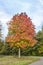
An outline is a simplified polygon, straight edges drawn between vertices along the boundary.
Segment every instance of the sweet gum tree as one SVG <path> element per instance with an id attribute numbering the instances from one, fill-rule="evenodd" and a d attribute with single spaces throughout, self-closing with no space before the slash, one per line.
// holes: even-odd
<path id="1" fill-rule="evenodd" d="M 6 42 L 9 42 L 10 47 L 12 47 L 16 46 L 19 50 L 18 54 L 19 52 L 19 59 L 20 57 L 20 48 L 26 48 L 27 46 L 31 46 L 31 47 L 35 45 L 36 44 L 36 40 L 34 39 L 35 33 L 35 27 L 32 22 L 30 18 L 30 17 L 27 16 L 26 13 L 22 13 L 20 14 L 16 14 L 16 15 L 12 17 L 11 21 L 9 21 L 8 26 L 8 36 L 6 38 Z"/>

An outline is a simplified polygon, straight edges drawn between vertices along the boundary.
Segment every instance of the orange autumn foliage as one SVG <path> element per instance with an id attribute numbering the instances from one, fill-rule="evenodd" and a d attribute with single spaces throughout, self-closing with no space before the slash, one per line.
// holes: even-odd
<path id="1" fill-rule="evenodd" d="M 22 14 L 18 14 L 14 16 L 13 17 L 9 23 L 8 24 L 8 32 L 9 30 L 8 35 L 6 38 L 6 42 L 7 42 L 11 43 L 10 42 L 14 44 L 10 44 L 10 45 L 18 47 L 24 48 L 28 46 L 34 46 L 35 45 L 37 41 L 34 39 L 35 33 L 35 27 L 32 22 L 30 18 L 30 17 L 27 16 L 26 13 L 20 13 Z M 23 42 L 21 45 L 21 42 L 19 41 L 24 40 L 29 42 L 27 43 Z M 20 44 L 17 43 L 18 41 L 19 43 Z"/>

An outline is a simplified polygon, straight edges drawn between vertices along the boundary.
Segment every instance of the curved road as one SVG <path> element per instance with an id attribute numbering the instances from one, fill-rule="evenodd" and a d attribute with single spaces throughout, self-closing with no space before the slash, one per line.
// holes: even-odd
<path id="1" fill-rule="evenodd" d="M 40 60 L 29 65 L 43 65 L 43 57 L 41 57 Z"/>

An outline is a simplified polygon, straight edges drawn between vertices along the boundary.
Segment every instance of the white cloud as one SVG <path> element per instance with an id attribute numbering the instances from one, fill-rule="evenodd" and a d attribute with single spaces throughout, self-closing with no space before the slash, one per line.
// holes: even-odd
<path id="1" fill-rule="evenodd" d="M 2 24 L 2 30 L 3 36 L 6 36 L 8 31 L 7 28 L 7 23 L 10 19 L 11 17 L 3 11 L 0 11 L 0 20 Z"/>
<path id="2" fill-rule="evenodd" d="M 0 11 L 0 21 L 5 24 L 10 18 L 8 14 L 7 15 L 4 11 Z"/>
<path id="3" fill-rule="evenodd" d="M 33 19 L 33 23 L 37 26 L 40 26 L 41 22 L 42 24 L 43 18 L 43 17 L 39 15 L 41 13 L 37 14 L 33 14 L 32 21 Z"/>
<path id="4" fill-rule="evenodd" d="M 35 7 L 34 9 L 36 9 L 32 14 L 30 13 L 31 16 L 30 16 L 32 20 L 36 27 L 36 31 L 39 31 L 37 30 L 41 29 L 41 27 L 43 23 L 43 7 L 39 2 Z M 41 1 L 42 0 L 40 0 L 40 1 Z"/>
<path id="5" fill-rule="evenodd" d="M 37 31 L 41 28 L 43 19 L 41 16 L 35 15 L 34 14 L 35 18 L 34 16 L 32 20 L 36 28 L 36 32 Z"/>
<path id="6" fill-rule="evenodd" d="M 43 4 L 43 0 L 39 0 L 39 1 L 41 4 L 42 6 Z"/>
<path id="7" fill-rule="evenodd" d="M 21 10 L 19 11 L 28 12 L 26 11 L 30 10 L 31 6 L 31 3 L 26 2 L 22 2 L 18 1 L 16 2 L 21 5 Z"/>

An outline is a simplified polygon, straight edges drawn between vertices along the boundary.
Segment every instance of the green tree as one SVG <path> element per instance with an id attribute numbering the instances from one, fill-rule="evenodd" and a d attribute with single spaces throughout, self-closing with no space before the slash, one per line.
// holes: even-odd
<path id="1" fill-rule="evenodd" d="M 3 45 L 1 52 L 2 55 L 10 55 L 10 52 L 11 48 L 10 47 L 6 42 L 5 45 Z"/>
<path id="2" fill-rule="evenodd" d="M 2 49 L 3 44 L 2 37 L 2 25 L 0 20 L 0 54 Z"/>
<path id="3" fill-rule="evenodd" d="M 38 48 L 37 48 L 39 52 L 40 55 L 43 55 L 43 25 L 42 28 L 40 31 L 39 30 L 36 36 L 36 38 L 38 41 L 37 46 L 38 44 Z"/>
<path id="4" fill-rule="evenodd" d="M 2 30 L 1 32 L 2 28 L 1 21 L 0 24 L 0 44 L 2 40 Z"/>

